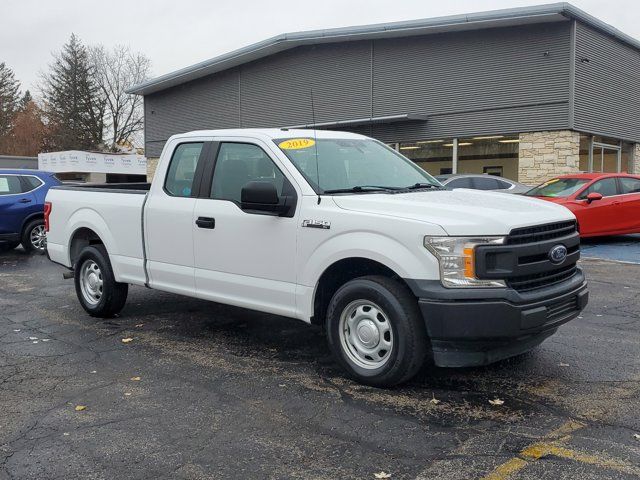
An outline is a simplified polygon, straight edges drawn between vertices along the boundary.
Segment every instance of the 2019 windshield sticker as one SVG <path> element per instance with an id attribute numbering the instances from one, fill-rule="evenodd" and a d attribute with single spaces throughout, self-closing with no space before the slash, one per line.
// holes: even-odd
<path id="1" fill-rule="evenodd" d="M 315 145 L 315 140 L 306 138 L 294 138 L 292 139 L 288 139 L 283 141 L 278 144 L 279 148 L 286 150 L 296 150 L 309 148 Z"/>

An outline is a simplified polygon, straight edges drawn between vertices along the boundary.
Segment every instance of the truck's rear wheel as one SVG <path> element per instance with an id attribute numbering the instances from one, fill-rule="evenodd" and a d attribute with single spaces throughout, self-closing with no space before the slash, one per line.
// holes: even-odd
<path id="1" fill-rule="evenodd" d="M 74 280 L 77 296 L 82 306 L 91 316 L 107 318 L 119 313 L 125 305 L 128 293 L 128 284 L 116 282 L 106 249 L 101 245 L 87 246 L 81 251 L 75 264 Z"/>
<path id="2" fill-rule="evenodd" d="M 409 290 L 395 280 L 381 276 L 366 276 L 349 281 L 336 292 L 330 302 L 327 313 L 327 332 L 329 345 L 338 361 L 351 377 L 362 383 L 380 387 L 392 386 L 406 381 L 415 375 L 423 364 L 426 355 L 428 339 L 423 321 L 415 298 Z"/>

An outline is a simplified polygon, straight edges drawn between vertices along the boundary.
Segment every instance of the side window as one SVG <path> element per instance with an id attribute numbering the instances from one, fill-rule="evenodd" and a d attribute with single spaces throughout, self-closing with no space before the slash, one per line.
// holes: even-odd
<path id="1" fill-rule="evenodd" d="M 589 193 L 600 193 L 604 197 L 618 195 L 617 188 L 616 178 L 606 178 L 596 182 L 582 192 L 578 199 L 585 199 Z"/>
<path id="2" fill-rule="evenodd" d="M 469 177 L 464 177 L 456 179 L 455 179 L 445 185 L 448 187 L 453 188 L 469 188 L 469 189 L 473 188 L 472 183 L 472 179 Z"/>
<path id="3" fill-rule="evenodd" d="M 43 182 L 37 178 L 32 176 L 21 176 L 20 179 L 22 183 L 22 192 L 25 193 L 29 192 L 39 187 Z"/>
<path id="4" fill-rule="evenodd" d="M 203 142 L 197 143 L 184 143 L 177 146 L 173 153 L 169 166 L 165 182 L 165 191 L 172 196 L 181 197 L 191 197 L 194 187 L 193 183 L 197 164 L 203 147 Z"/>
<path id="5" fill-rule="evenodd" d="M 636 193 L 640 193 L 640 179 L 633 178 L 629 177 L 620 177 L 620 181 L 622 188 L 622 194 Z"/>
<path id="6" fill-rule="evenodd" d="M 22 189 L 20 181 L 18 176 L 6 175 L 0 175 L 0 195 L 4 195 L 17 194 L 22 193 Z"/>
<path id="7" fill-rule="evenodd" d="M 216 162 L 210 197 L 214 199 L 228 200 L 240 203 L 241 199 L 241 190 L 250 181 L 265 181 L 274 183 L 279 195 L 281 196 L 284 182 L 284 176 L 271 159 L 261 148 L 253 144 L 239 143 L 221 143 Z"/>
<path id="8" fill-rule="evenodd" d="M 481 190 L 496 190 L 501 188 L 498 182 L 495 178 L 491 178 L 475 177 L 473 180 L 476 189 Z"/>
<path id="9" fill-rule="evenodd" d="M 496 178 L 496 180 L 498 184 L 498 189 L 507 189 L 511 188 L 512 184 L 509 183 L 501 180 L 497 180 Z"/>

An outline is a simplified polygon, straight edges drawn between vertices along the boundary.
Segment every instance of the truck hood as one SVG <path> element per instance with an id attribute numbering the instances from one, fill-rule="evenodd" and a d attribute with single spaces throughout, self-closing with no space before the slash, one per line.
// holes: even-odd
<path id="1" fill-rule="evenodd" d="M 333 197 L 336 204 L 342 209 L 366 213 L 397 217 L 439 225 L 450 235 L 505 235 L 515 228 L 537 225 L 574 219 L 574 215 L 566 208 L 546 201 L 528 197 L 466 189 L 421 191 L 398 194 L 371 194 L 337 195 Z"/>

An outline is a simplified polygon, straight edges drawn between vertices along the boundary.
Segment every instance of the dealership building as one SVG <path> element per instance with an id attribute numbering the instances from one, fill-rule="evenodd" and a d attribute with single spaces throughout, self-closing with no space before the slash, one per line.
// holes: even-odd
<path id="1" fill-rule="evenodd" d="M 500 175 L 532 185 L 556 175 L 583 171 L 640 173 L 640 42 L 567 3 L 546 5 L 402 22 L 284 34 L 137 85 L 130 92 L 144 96 L 147 173 L 152 176 L 164 144 L 171 135 L 192 130 L 257 127 L 297 127 L 345 130 L 365 134 L 387 143 L 431 173 L 484 173 Z"/>

